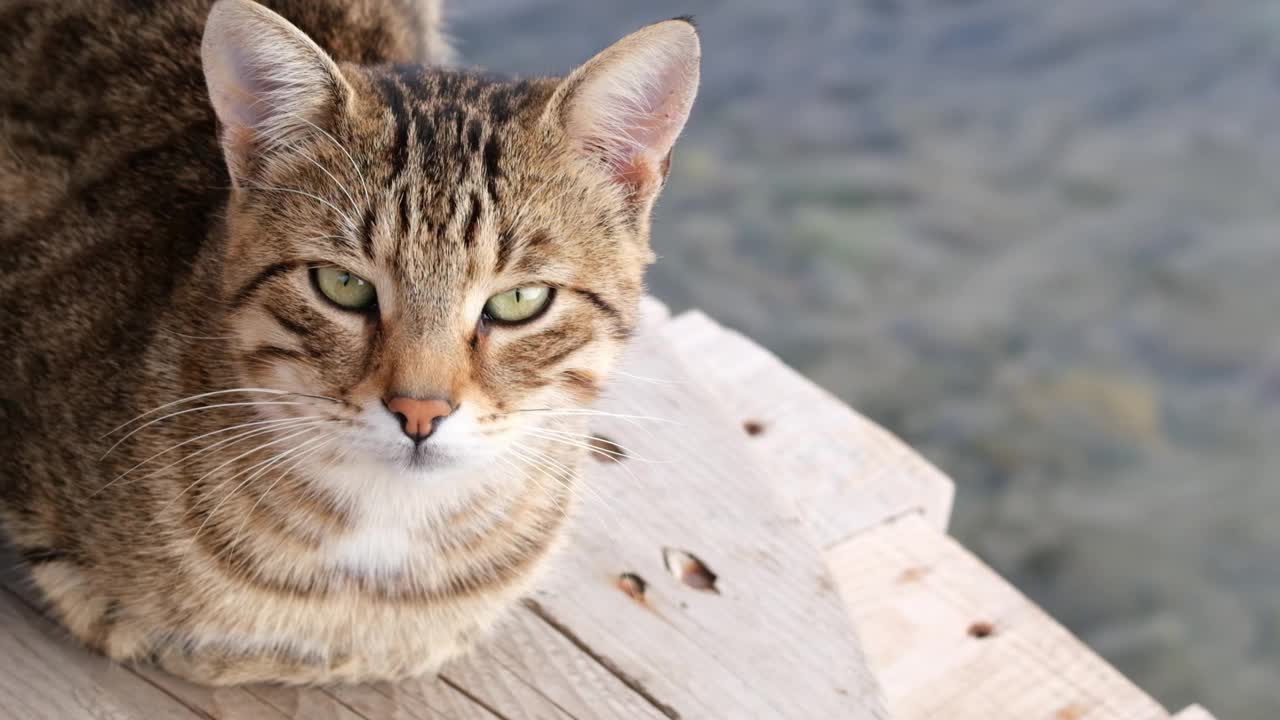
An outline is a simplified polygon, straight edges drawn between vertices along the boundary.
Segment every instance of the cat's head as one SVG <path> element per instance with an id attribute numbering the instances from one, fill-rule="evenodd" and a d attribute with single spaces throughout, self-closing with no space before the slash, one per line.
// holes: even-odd
<path id="1" fill-rule="evenodd" d="M 563 78 L 512 81 L 436 68 L 340 65 L 287 20 L 247 0 L 223 0 L 213 7 L 202 44 L 205 75 L 233 187 L 228 213 L 222 284 L 235 366 L 245 386 L 290 391 L 299 403 L 261 407 L 271 418 L 318 418 L 345 456 L 414 473 L 489 463 L 547 417 L 574 411 L 596 399 L 607 373 L 636 323 L 644 269 L 651 261 L 649 215 L 698 85 L 700 45 L 694 26 L 682 19 L 657 23 L 626 37 Z"/>

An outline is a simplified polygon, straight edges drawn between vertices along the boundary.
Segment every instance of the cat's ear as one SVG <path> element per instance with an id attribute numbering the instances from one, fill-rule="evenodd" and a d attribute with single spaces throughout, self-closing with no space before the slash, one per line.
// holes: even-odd
<path id="1" fill-rule="evenodd" d="M 351 91 L 333 60 L 309 37 L 278 14 L 250 0 L 219 0 L 210 11 L 202 42 L 203 67 L 210 98 L 223 129 L 222 143 L 233 181 L 242 183 L 264 156 L 291 143 L 305 134 L 330 125 Z"/>
<path id="2" fill-rule="evenodd" d="M 698 34 L 691 20 L 679 19 L 652 24 L 618 41 L 569 75 L 555 91 L 547 110 L 565 131 L 572 145 L 585 159 L 599 164 L 630 196 L 644 202 L 652 200 L 666 178 L 671 150 L 689 115 L 699 83 L 701 49 Z"/>

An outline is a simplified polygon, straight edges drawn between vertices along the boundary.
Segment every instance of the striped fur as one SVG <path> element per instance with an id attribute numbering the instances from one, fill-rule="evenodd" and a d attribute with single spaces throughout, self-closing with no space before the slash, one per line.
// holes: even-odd
<path id="1" fill-rule="evenodd" d="M 672 20 L 640 31 L 565 78 L 513 80 L 450 68 L 436 0 L 277 0 L 268 3 L 283 19 L 245 0 L 213 3 L 206 0 L 15 0 L 0 11 L 0 287 L 7 304 L 0 321 L 0 423 L 0 520 L 61 622 L 83 643 L 121 661 L 153 662 L 195 681 L 306 683 L 400 678 L 429 671 L 474 643 L 532 582 L 558 542 L 573 505 L 581 447 L 550 432 L 584 433 L 583 417 L 635 323 L 649 251 L 649 215 L 696 85 L 697 39 L 687 23 Z M 416 451 L 381 402 L 396 395 L 449 398 L 458 410 Z M 527 284 L 555 289 L 548 312 L 524 326 L 501 326 L 480 320 L 486 297 Z M 375 284 L 376 312 L 343 311 L 320 297 L 308 269 L 340 265 Z"/>

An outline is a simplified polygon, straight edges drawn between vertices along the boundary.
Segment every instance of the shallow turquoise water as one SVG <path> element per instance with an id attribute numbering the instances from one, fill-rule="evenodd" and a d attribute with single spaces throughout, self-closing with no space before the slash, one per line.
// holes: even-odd
<path id="1" fill-rule="evenodd" d="M 1243 0 L 1074 0 L 1055 3 L 1018 0 L 702 0 L 575 2 L 568 0 L 455 0 L 454 29 L 466 60 L 509 72 L 559 72 L 644 22 L 691 12 L 698 16 L 705 40 L 704 85 L 659 212 L 652 288 L 676 307 L 697 306 L 753 336 L 922 450 L 959 482 L 954 533 L 1171 708 L 1202 700 L 1222 718 L 1272 720 L 1280 715 L 1280 196 L 1280 3 Z"/>

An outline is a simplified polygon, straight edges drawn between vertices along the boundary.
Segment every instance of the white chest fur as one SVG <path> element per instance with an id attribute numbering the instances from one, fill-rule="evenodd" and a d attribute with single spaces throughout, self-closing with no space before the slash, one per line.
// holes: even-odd
<path id="1" fill-rule="evenodd" d="M 374 464 L 347 464 L 328 470 L 319 479 L 349 511 L 353 522 L 349 529 L 326 543 L 323 549 L 327 562 L 336 568 L 355 575 L 384 575 L 415 571 L 433 575 L 432 548 L 448 538 L 442 536 L 449 517 L 479 495 L 499 490 L 490 476 L 472 471 L 401 472 Z"/>

